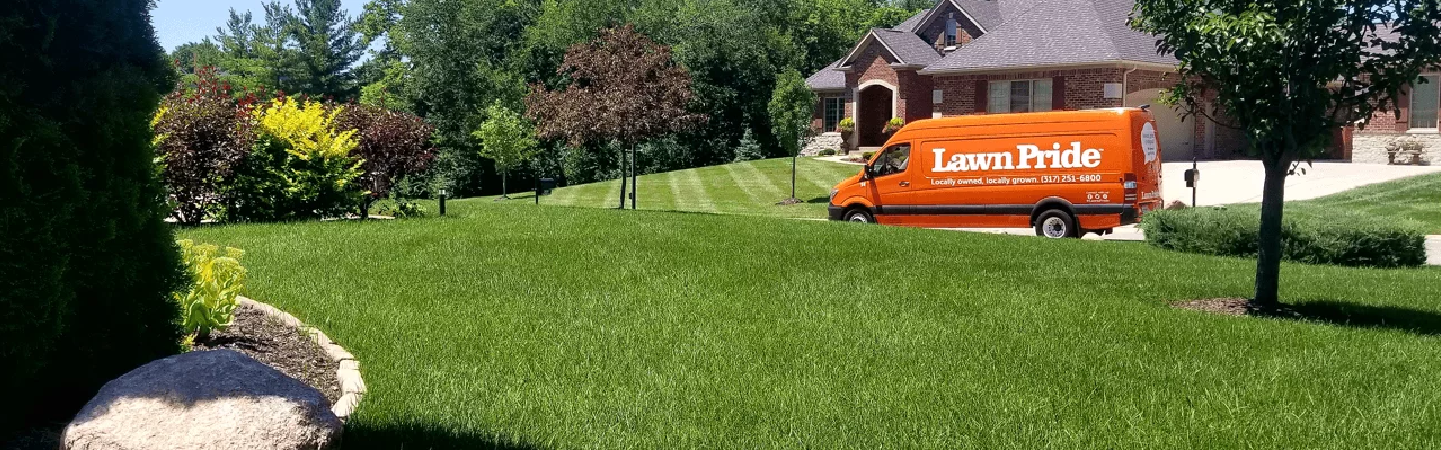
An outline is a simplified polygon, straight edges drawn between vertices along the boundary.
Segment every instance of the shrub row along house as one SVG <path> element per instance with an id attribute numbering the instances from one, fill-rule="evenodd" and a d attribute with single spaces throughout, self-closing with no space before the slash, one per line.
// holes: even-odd
<path id="1" fill-rule="evenodd" d="M 1180 111 L 1159 104 L 1162 90 L 1176 84 L 1177 59 L 1156 53 L 1156 37 L 1129 28 L 1133 0 L 938 0 L 936 5 L 891 28 L 873 28 L 843 58 L 807 78 L 807 84 L 819 97 L 812 128 L 823 131 L 811 147 L 837 148 L 842 141 L 836 126 L 847 116 L 856 122 L 852 145 L 863 148 L 883 145 L 885 122 L 897 117 L 906 122 L 954 115 L 1051 111 L 1153 105 L 1165 160 L 1211 159 L 1244 156 L 1246 145 L 1244 132 L 1208 119 L 1184 118 Z M 1401 122 L 1390 113 L 1380 113 L 1366 121 L 1364 129 L 1340 132 L 1326 159 L 1353 159 L 1359 162 L 1386 163 L 1386 144 L 1400 134 L 1419 132 L 1433 137 L 1437 127 L 1437 105 L 1441 103 L 1441 78 L 1429 74 L 1435 84 L 1418 86 L 1403 100 Z"/>

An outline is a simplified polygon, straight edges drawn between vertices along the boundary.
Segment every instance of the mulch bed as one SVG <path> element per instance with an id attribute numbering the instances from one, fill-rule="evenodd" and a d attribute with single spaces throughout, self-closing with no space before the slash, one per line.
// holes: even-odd
<path id="1" fill-rule="evenodd" d="M 197 339 L 194 345 L 194 351 L 229 349 L 243 353 L 317 389 L 333 404 L 341 397 L 341 389 L 336 375 L 339 365 L 331 360 L 322 348 L 301 332 L 265 315 L 257 310 L 243 306 L 237 309 L 233 325 L 226 330 L 213 332 L 209 338 L 203 341 Z"/>
<path id="2" fill-rule="evenodd" d="M 785 206 L 801 204 L 806 202 L 798 199 L 793 198 L 784 200 L 776 204 L 779 206 Z"/>
<path id="3" fill-rule="evenodd" d="M 1268 307 L 1255 304 L 1250 299 L 1238 298 L 1220 298 L 1216 299 L 1209 299 L 1173 302 L 1171 306 L 1176 308 L 1199 311 L 1221 315 L 1259 317 L 1296 317 L 1300 315 L 1295 311 L 1284 307 Z"/>

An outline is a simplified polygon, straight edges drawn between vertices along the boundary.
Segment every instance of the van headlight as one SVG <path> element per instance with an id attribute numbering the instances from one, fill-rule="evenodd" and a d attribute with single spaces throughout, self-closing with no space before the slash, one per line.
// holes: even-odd
<path id="1" fill-rule="evenodd" d="M 838 196 L 839 190 L 834 188 L 830 191 L 830 199 L 833 201 L 836 196 L 837 194 Z"/>

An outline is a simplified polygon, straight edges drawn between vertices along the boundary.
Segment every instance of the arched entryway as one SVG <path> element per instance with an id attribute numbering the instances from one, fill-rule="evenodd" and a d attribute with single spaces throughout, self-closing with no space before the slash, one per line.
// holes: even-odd
<path id="1" fill-rule="evenodd" d="M 887 136 L 883 132 L 886 125 L 894 116 L 894 90 L 884 85 L 871 85 L 860 88 L 858 98 L 856 126 L 858 147 L 878 147 L 884 145 Z"/>
<path id="2" fill-rule="evenodd" d="M 1163 161 L 1177 161 L 1190 160 L 1193 156 L 1196 133 L 1195 123 L 1189 119 L 1185 119 L 1179 109 L 1164 105 L 1160 103 L 1161 89 L 1149 89 L 1136 92 L 1126 96 L 1126 106 L 1152 105 L 1150 109 L 1157 123 L 1157 132 L 1161 146 L 1161 156 Z"/>

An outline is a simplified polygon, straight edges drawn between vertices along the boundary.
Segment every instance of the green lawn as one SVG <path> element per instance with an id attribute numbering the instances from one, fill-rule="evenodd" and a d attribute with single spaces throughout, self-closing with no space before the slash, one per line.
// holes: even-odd
<path id="1" fill-rule="evenodd" d="M 776 203 L 791 197 L 791 159 L 781 158 L 691 169 L 639 177 L 638 205 L 640 209 L 751 215 L 796 218 L 825 218 L 831 188 L 846 178 L 859 173 L 861 166 L 804 158 L 797 160 L 796 196 L 807 203 L 797 205 L 780 206 Z M 541 198 L 542 203 L 554 205 L 603 208 L 615 208 L 618 204 L 620 193 L 620 180 L 564 187 L 556 190 L 553 196 Z M 516 201 L 534 201 L 533 194 L 511 194 Z"/>
<path id="2" fill-rule="evenodd" d="M 1430 174 L 1362 187 L 1341 193 L 1313 200 L 1287 203 L 1287 212 L 1324 216 L 1327 212 L 1340 210 L 1378 217 L 1415 220 L 1425 225 L 1431 235 L 1441 234 L 1441 174 Z"/>
<path id="3" fill-rule="evenodd" d="M 1436 388 L 1441 361 L 1441 269 L 1387 271 L 1286 265 L 1282 294 L 1315 320 L 1244 319 L 1169 309 L 1170 300 L 1248 295 L 1254 266 L 1250 261 L 1179 254 L 1128 243 L 1056 240 L 722 215 L 613 211 L 465 201 L 447 219 L 226 226 L 184 231 L 183 237 L 246 248 L 250 279 L 246 294 L 275 304 L 320 327 L 359 357 L 370 391 L 347 431 L 346 448 L 1388 448 L 1435 448 L 1441 444 L 1441 391 Z"/>

